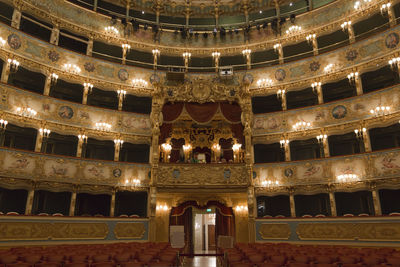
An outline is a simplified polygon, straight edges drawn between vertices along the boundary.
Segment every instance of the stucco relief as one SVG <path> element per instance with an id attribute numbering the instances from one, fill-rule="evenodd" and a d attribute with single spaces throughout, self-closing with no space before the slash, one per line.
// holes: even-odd
<path id="1" fill-rule="evenodd" d="M 18 152 L 7 149 L 0 149 L 0 174 L 10 178 L 19 178 L 32 179 L 38 181 L 48 181 L 48 180 L 60 182 L 81 184 L 92 184 L 116 186 L 121 186 L 126 179 L 135 178 L 141 180 L 141 186 L 147 186 L 149 183 L 148 173 L 150 170 L 150 166 L 146 164 L 138 164 L 115 162 L 98 162 L 67 157 L 46 155 L 26 152 Z M 114 175 L 115 168 L 120 170 L 119 176 Z"/>
<path id="2" fill-rule="evenodd" d="M 352 121 L 373 118 L 373 116 L 369 111 L 379 105 L 391 106 L 390 112 L 394 113 L 399 110 L 399 90 L 400 86 L 395 86 L 373 93 L 367 94 L 326 104 L 281 112 L 258 114 L 254 115 L 254 126 L 253 135 L 259 135 L 293 131 L 292 126 L 301 121 L 312 123 L 310 128 L 318 128 L 336 124 L 340 121 L 340 123 L 344 123 Z"/>
<path id="3" fill-rule="evenodd" d="M 262 187 L 262 182 L 266 179 L 275 178 L 283 189 L 287 186 L 301 185 L 306 183 L 311 184 L 324 184 L 333 182 L 337 182 L 336 176 L 346 174 L 356 174 L 358 177 L 358 181 L 365 181 L 369 180 L 396 177 L 400 172 L 400 152 L 395 149 L 390 151 L 366 153 L 365 154 L 316 160 L 262 164 L 255 164 L 253 168 L 257 174 L 255 180 L 256 186 Z"/>

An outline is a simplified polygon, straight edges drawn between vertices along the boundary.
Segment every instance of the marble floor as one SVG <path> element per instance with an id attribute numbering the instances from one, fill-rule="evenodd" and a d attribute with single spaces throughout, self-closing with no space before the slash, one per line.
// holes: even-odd
<path id="1" fill-rule="evenodd" d="M 184 262 L 184 267 L 218 267 L 217 262 L 217 257 L 215 256 L 196 256 L 192 258 L 186 258 Z"/>

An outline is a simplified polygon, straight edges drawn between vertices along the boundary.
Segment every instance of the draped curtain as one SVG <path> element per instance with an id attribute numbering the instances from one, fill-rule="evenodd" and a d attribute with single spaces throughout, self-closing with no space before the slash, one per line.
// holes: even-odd
<path id="1" fill-rule="evenodd" d="M 231 123 L 231 128 L 233 135 L 238 141 L 239 143 L 244 144 L 243 131 L 243 126 L 241 123 L 241 108 L 237 103 L 219 102 L 217 103 L 206 103 L 202 104 L 196 103 L 168 103 L 164 105 L 162 110 L 163 118 L 163 123 L 160 128 L 160 133 L 159 144 L 164 143 L 171 133 L 173 123 L 178 119 L 185 110 L 196 123 L 206 123 L 211 121 L 219 110 L 224 118 Z"/>
<path id="2" fill-rule="evenodd" d="M 202 206 L 198 205 L 196 201 L 187 201 L 178 206 L 171 209 L 170 225 L 184 225 L 185 237 L 185 253 L 193 255 L 194 251 L 193 242 L 193 235 L 192 208 L 194 207 L 198 209 L 206 209 L 210 207 L 216 207 L 216 241 L 219 235 L 230 236 L 235 236 L 235 225 L 233 209 L 224 205 L 217 201 L 208 201 L 206 205 Z"/>

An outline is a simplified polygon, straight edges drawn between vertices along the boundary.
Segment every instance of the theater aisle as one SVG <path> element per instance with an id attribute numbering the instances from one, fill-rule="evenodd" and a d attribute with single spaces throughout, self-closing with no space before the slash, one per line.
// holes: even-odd
<path id="1" fill-rule="evenodd" d="M 217 267 L 217 260 L 216 256 L 196 256 L 192 258 L 186 258 L 185 261 L 184 267 Z"/>

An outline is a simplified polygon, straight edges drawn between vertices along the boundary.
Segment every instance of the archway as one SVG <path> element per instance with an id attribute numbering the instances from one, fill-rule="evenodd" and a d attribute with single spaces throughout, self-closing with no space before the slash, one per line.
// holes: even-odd
<path id="1" fill-rule="evenodd" d="M 228 207 L 221 203 L 215 200 L 213 201 L 208 201 L 206 205 L 201 206 L 195 201 L 187 201 L 182 203 L 178 206 L 171 209 L 170 220 L 170 226 L 184 226 L 184 242 L 185 240 L 184 252 L 187 256 L 217 254 L 218 250 L 218 247 L 226 247 L 227 245 L 222 243 L 226 240 L 231 240 L 233 245 L 235 233 L 235 222 L 234 213 L 232 207 Z M 194 231 L 195 227 L 194 216 L 199 210 L 205 212 L 209 211 L 215 213 L 215 226 L 214 237 L 216 248 L 210 253 L 196 253 L 194 246 Z"/>

